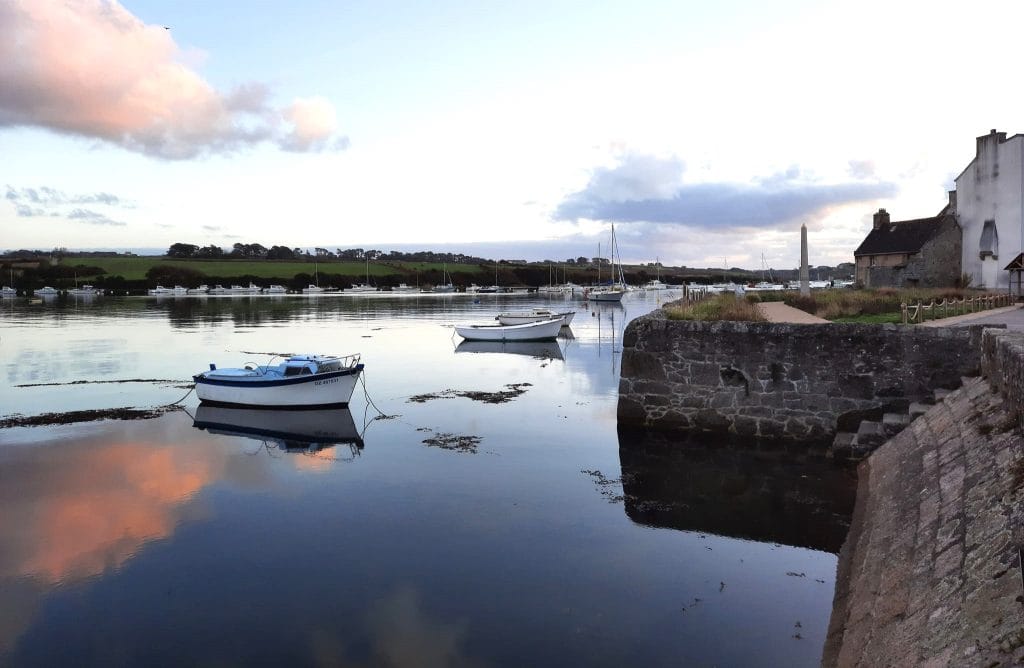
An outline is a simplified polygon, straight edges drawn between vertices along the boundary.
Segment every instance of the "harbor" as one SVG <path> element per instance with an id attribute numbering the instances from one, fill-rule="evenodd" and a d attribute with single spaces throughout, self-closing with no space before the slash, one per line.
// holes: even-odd
<path id="1" fill-rule="evenodd" d="M 664 304 L 664 292 L 629 293 L 620 304 L 596 305 L 531 295 L 496 295 L 479 304 L 466 297 L 311 299 L 300 296 L 232 299 L 122 297 L 35 304 L 19 299 L 0 304 L 5 381 L 1 384 L 0 497 L 11 521 L 2 527 L 4 615 L 19 621 L 0 636 L 0 656 L 14 665 L 109 662 L 113 651 L 130 663 L 198 663 L 229 654 L 237 660 L 312 664 L 328 648 L 337 660 L 367 661 L 380 646 L 462 662 L 676 666 L 680 660 L 701 664 L 817 665 L 825 641 L 839 542 L 851 518 L 854 478 L 829 466 L 777 451 L 732 450 L 710 441 L 681 453 L 615 427 L 623 330 L 629 321 Z M 199 405 L 194 394 L 164 412 L 189 391 L 190 376 L 215 361 L 220 365 L 267 364 L 273 354 L 312 352 L 359 352 L 366 368 L 347 408 L 252 415 Z M 452 326 L 536 308 L 575 312 L 569 335 L 542 342 L 462 342 Z"/>

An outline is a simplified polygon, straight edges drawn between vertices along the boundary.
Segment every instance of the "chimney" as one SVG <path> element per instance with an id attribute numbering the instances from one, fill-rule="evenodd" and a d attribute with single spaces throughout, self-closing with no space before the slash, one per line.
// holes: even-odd
<path id="1" fill-rule="evenodd" d="M 976 140 L 976 156 L 981 156 L 983 147 L 991 141 L 995 146 L 1006 141 L 1006 132 L 999 132 L 995 129 L 991 129 L 989 134 L 977 137 Z"/>
<path id="2" fill-rule="evenodd" d="M 873 229 L 877 230 L 884 226 L 888 226 L 890 222 L 890 217 L 885 208 L 880 208 L 873 216 Z"/>
<path id="3" fill-rule="evenodd" d="M 948 213 L 953 214 L 957 214 L 957 192 L 955 189 L 948 191 Z"/>

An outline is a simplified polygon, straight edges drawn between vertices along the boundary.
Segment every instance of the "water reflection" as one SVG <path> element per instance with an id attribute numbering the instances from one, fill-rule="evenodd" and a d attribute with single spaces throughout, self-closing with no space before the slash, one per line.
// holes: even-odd
<path id="1" fill-rule="evenodd" d="M 671 456 L 618 435 L 614 428 L 622 325 L 656 305 L 656 299 L 630 294 L 620 307 L 590 306 L 573 321 L 574 339 L 560 338 L 552 349 L 464 354 L 452 335 L 452 323 L 490 320 L 496 312 L 551 305 L 536 297 L 457 298 L 198 298 L 166 301 L 104 297 L 94 305 L 42 307 L 24 300 L 0 310 L 5 358 L 0 373 L 0 413 L 166 405 L 186 393 L 172 383 L 227 355 L 233 366 L 278 352 L 362 352 L 368 363 L 367 394 L 358 393 L 352 414 L 345 410 L 270 412 L 203 406 L 140 422 L 114 421 L 0 431 L 0 665 L 170 665 L 219 664 L 466 665 L 478 661 L 501 665 L 818 665 L 831 599 L 835 557 L 823 552 L 716 536 L 709 532 L 823 547 L 830 543 L 744 525 L 731 515 L 775 513 L 800 526 L 800 497 L 828 487 L 775 471 L 783 462 L 757 462 L 719 452 Z M 427 433 L 479 437 L 480 453 L 466 457 L 422 444 Z M 372 446 L 360 451 L 363 415 L 370 401 L 390 418 L 372 426 Z M 473 402 L 463 392 L 494 393 L 510 383 L 527 390 L 504 403 Z M 421 393 L 460 397 L 452 400 L 408 401 Z M 49 386 L 14 387 L 13 380 L 28 377 Z M 647 525 L 707 532 L 648 530 Z M 336 464 L 359 453 L 358 466 Z"/>
<path id="2" fill-rule="evenodd" d="M 683 441 L 662 435 L 620 430 L 620 458 L 626 515 L 635 522 L 648 526 L 706 533 L 838 553 L 847 533 L 854 503 L 856 481 L 853 472 L 836 467 L 826 460 L 803 458 L 799 460 L 779 451 L 741 450 Z"/>
<path id="3" fill-rule="evenodd" d="M 400 587 L 372 604 L 367 612 L 363 629 L 353 629 L 355 637 L 347 648 L 343 639 L 329 629 L 317 629 L 312 635 L 312 655 L 317 666 L 386 666 L 394 668 L 408 668 L 431 666 L 452 668 L 488 665 L 469 656 L 465 647 L 469 636 L 469 625 L 467 621 L 446 622 L 425 610 L 419 594 L 411 587 Z M 366 662 L 353 660 L 352 654 L 368 655 Z"/>
<path id="4" fill-rule="evenodd" d="M 181 517 L 182 507 L 204 487 L 221 476 L 225 461 L 218 451 L 206 451 L 200 446 L 188 443 L 160 443 L 139 434 L 125 440 L 94 442 L 87 438 L 68 443 L 60 441 L 4 450 L 0 468 L 0 503 L 4 509 L 2 524 L 4 550 L 0 552 L 0 576 L 26 576 L 49 584 L 91 577 L 120 567 L 147 542 L 170 536 Z"/>
<path id="5" fill-rule="evenodd" d="M 193 427 L 213 434 L 233 436 L 259 441 L 269 451 L 273 449 L 283 452 L 305 454 L 315 458 L 318 463 L 327 464 L 338 459 L 353 459 L 363 449 L 363 439 L 348 408 L 301 410 L 277 410 L 215 406 L 200 404 L 196 409 Z M 334 446 L 347 446 L 348 456 L 343 456 L 341 449 Z"/>
<path id="6" fill-rule="evenodd" d="M 455 349 L 455 353 L 501 353 L 527 356 L 540 359 L 563 360 L 564 358 L 561 348 L 557 341 L 473 341 L 463 340 Z"/>

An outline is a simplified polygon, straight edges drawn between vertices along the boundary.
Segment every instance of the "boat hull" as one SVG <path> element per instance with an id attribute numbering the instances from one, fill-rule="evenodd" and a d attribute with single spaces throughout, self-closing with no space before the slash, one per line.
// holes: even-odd
<path id="1" fill-rule="evenodd" d="M 596 290 L 589 292 L 586 296 L 590 301 L 601 302 L 621 302 L 624 292 L 616 290 L 610 290 L 606 291 L 602 290 Z"/>
<path id="2" fill-rule="evenodd" d="M 504 325 L 456 325 L 455 330 L 464 339 L 474 341 L 530 341 L 551 340 L 556 338 L 562 326 L 562 318 L 555 318 L 550 320 L 532 323 L 508 326 Z"/>
<path id="3" fill-rule="evenodd" d="M 576 312 L 574 311 L 555 312 L 551 311 L 546 311 L 542 312 L 532 313 L 527 312 L 521 313 L 507 313 L 499 314 L 496 319 L 503 325 L 513 325 L 526 324 L 551 319 L 556 317 L 560 318 L 562 322 L 562 326 L 569 326 Z"/>
<path id="4" fill-rule="evenodd" d="M 316 406 L 347 406 L 363 368 L 362 363 L 354 367 L 333 372 L 268 380 L 246 377 L 208 377 L 209 371 L 193 377 L 198 398 L 203 402 L 226 406 L 248 406 L 268 408 L 292 408 Z"/>

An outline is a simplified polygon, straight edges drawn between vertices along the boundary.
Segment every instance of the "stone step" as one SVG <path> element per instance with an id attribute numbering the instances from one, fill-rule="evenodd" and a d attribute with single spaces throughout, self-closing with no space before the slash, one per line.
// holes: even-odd
<path id="1" fill-rule="evenodd" d="M 885 443 L 889 438 L 882 423 L 878 422 L 865 420 L 860 423 L 854 444 L 855 448 L 866 448 L 873 449 L 878 447 Z"/>
<path id="2" fill-rule="evenodd" d="M 838 432 L 834 438 L 831 449 L 831 456 L 837 460 L 847 460 L 851 458 L 852 452 L 855 442 L 856 434 L 851 432 Z"/>
<path id="3" fill-rule="evenodd" d="M 912 402 L 909 408 L 909 416 L 912 420 L 926 413 L 930 409 L 931 405 L 923 402 Z"/>
<path id="4" fill-rule="evenodd" d="M 887 437 L 891 437 L 897 434 L 910 424 L 912 420 L 910 414 L 900 413 L 887 413 L 883 415 L 882 424 Z"/>
<path id="5" fill-rule="evenodd" d="M 944 400 L 946 396 L 947 396 L 953 391 L 946 389 L 941 388 L 934 390 L 934 395 L 936 402 L 940 402 Z"/>

